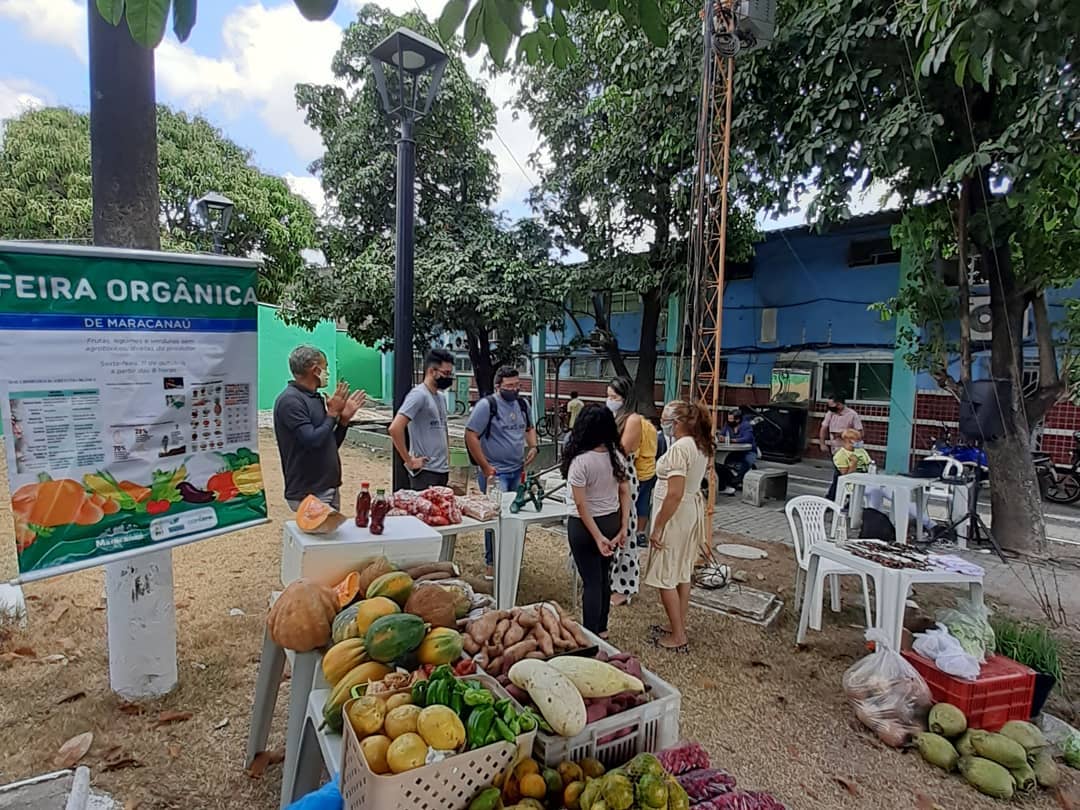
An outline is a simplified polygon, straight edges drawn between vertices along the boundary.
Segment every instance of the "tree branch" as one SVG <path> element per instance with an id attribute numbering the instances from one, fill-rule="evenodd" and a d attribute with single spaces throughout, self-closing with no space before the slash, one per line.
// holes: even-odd
<path id="1" fill-rule="evenodd" d="M 957 230 L 958 260 L 958 288 L 959 306 L 961 383 L 970 383 L 972 376 L 970 301 L 968 266 L 968 215 L 970 204 L 970 179 L 965 179 L 961 184 L 958 205 Z"/>

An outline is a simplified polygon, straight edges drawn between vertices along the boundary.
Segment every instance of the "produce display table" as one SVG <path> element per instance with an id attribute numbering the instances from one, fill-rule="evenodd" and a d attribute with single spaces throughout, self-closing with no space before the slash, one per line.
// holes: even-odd
<path id="1" fill-rule="evenodd" d="M 432 527 L 442 538 L 441 550 L 437 559 L 441 561 L 453 561 L 458 534 L 490 530 L 494 532 L 495 544 L 498 548 L 501 534 L 500 520 L 496 518 L 486 521 L 482 521 L 463 515 L 461 523 L 444 526 Z"/>
<path id="2" fill-rule="evenodd" d="M 841 546 L 830 542 L 819 542 L 810 546 L 806 582 L 807 591 L 803 599 L 796 642 L 801 645 L 804 641 L 814 604 L 821 601 L 822 594 L 818 592 L 818 569 L 822 559 L 837 563 L 856 572 L 864 573 L 874 580 L 876 606 L 874 618 L 874 626 L 885 631 L 894 650 L 900 650 L 907 596 L 912 585 L 919 583 L 968 586 L 972 603 L 983 605 L 983 575 L 963 574 L 936 568 L 927 571 L 910 568 L 891 568 L 852 553 Z M 937 555 L 930 554 L 931 564 Z"/>
<path id="3" fill-rule="evenodd" d="M 330 693 L 328 688 L 312 691 L 308 699 L 302 730 L 299 735 L 296 756 L 291 764 L 287 762 L 283 771 L 280 809 L 319 788 L 323 768 L 327 770 L 331 781 L 336 781 L 341 771 L 343 754 L 343 739 L 341 735 L 320 729 L 323 719 L 323 710 Z"/>
<path id="4" fill-rule="evenodd" d="M 284 585 L 302 577 L 313 578 L 328 584 L 339 583 L 359 562 L 378 556 L 384 556 L 398 563 L 423 562 L 438 559 L 444 538 L 434 529 L 413 516 L 386 517 L 384 534 L 372 535 L 369 529 L 357 527 L 351 518 L 334 532 L 317 535 L 306 534 L 299 529 L 294 521 L 285 521 L 281 562 L 281 580 Z"/>
<path id="5" fill-rule="evenodd" d="M 495 578 L 495 596 L 497 608 L 508 609 L 514 605 L 516 600 L 527 529 L 530 525 L 550 525 L 563 522 L 567 516 L 567 508 L 564 500 L 544 500 L 542 510 L 538 512 L 531 502 L 524 505 L 516 515 L 510 512 L 510 504 L 514 501 L 515 493 L 503 493 L 503 509 L 500 521 L 500 537 L 494 548 Z"/>
<path id="6" fill-rule="evenodd" d="M 913 502 L 916 506 L 916 537 L 921 543 L 923 535 L 922 519 L 926 516 L 929 490 L 932 479 L 923 479 L 904 476 L 862 473 L 852 473 L 839 477 L 837 502 L 842 508 L 847 486 L 852 488 L 851 523 L 853 528 L 861 526 L 865 489 L 869 486 L 881 486 L 890 492 L 892 507 L 892 518 L 897 540 L 901 543 L 906 543 L 909 520 L 909 507 Z"/>

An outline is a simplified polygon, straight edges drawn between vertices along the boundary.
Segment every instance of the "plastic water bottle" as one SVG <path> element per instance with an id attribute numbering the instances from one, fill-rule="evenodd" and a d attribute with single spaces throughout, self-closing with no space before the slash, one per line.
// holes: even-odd
<path id="1" fill-rule="evenodd" d="M 500 478 L 496 475 L 489 478 L 487 490 L 489 499 L 500 511 L 502 502 L 502 490 Z"/>
<path id="2" fill-rule="evenodd" d="M 876 463 L 872 460 L 869 465 L 868 470 L 869 475 L 877 475 L 877 467 Z"/>
<path id="3" fill-rule="evenodd" d="M 840 513 L 836 533 L 835 542 L 839 544 L 843 544 L 847 542 L 848 538 L 848 527 L 847 523 L 848 517 L 846 510 Z"/>

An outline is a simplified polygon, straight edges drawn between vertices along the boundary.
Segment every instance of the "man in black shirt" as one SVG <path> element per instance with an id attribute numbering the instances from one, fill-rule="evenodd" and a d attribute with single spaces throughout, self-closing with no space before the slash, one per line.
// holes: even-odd
<path id="1" fill-rule="evenodd" d="M 347 382 L 339 381 L 333 395 L 327 398 L 318 390 L 327 386 L 329 378 L 326 355 L 315 347 L 304 345 L 293 350 L 289 357 L 289 366 L 294 378 L 276 400 L 274 407 L 274 431 L 280 454 L 285 486 L 285 498 L 294 512 L 306 496 L 311 494 L 336 509 L 340 508 L 341 465 L 338 450 L 345 438 L 350 421 L 366 399 L 366 393 L 360 389 L 350 394 Z"/>

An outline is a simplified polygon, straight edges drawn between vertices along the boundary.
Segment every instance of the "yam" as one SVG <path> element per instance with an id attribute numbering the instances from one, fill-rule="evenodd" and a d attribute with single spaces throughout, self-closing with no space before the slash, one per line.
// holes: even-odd
<path id="1" fill-rule="evenodd" d="M 483 669 L 490 674 L 500 674 L 504 671 L 503 660 L 503 656 L 499 655 L 491 660 L 488 666 Z"/>
<path id="2" fill-rule="evenodd" d="M 536 640 L 531 637 L 519 642 L 505 649 L 503 655 L 503 668 L 506 669 L 512 666 L 528 654 L 536 650 L 537 644 Z"/>
<path id="3" fill-rule="evenodd" d="M 443 573 L 449 576 L 457 576 L 459 572 L 456 566 L 451 562 L 430 562 L 410 566 L 404 570 L 415 580 L 430 574 L 437 573 Z"/>
<path id="4" fill-rule="evenodd" d="M 548 658 L 554 655 L 554 644 L 551 636 L 541 624 L 537 624 L 533 629 L 533 635 L 536 639 L 539 645 L 540 650 L 543 652 L 545 657 Z"/>
<path id="5" fill-rule="evenodd" d="M 429 582 L 440 581 L 449 579 L 454 575 L 443 572 L 431 572 L 417 577 L 413 577 L 414 581 L 419 582 Z"/>
<path id="6" fill-rule="evenodd" d="M 526 654 L 525 658 L 529 659 L 540 660 L 544 660 L 544 656 L 543 652 L 537 649 L 530 652 Z"/>
<path id="7" fill-rule="evenodd" d="M 481 647 L 477 644 L 473 638 L 467 634 L 463 634 L 463 646 L 465 651 L 470 655 L 475 655 L 481 651 Z"/>
<path id="8" fill-rule="evenodd" d="M 497 646 L 503 646 L 503 637 L 510 625 L 510 619 L 507 617 L 500 620 L 497 625 L 492 636 L 492 643 Z"/>
<path id="9" fill-rule="evenodd" d="M 513 621 L 507 630 L 502 640 L 504 647 L 508 648 L 520 642 L 525 638 L 526 630 L 519 622 Z"/>
<path id="10" fill-rule="evenodd" d="M 563 617 L 561 624 L 573 640 L 578 648 L 583 648 L 589 646 L 589 642 L 587 638 L 584 634 L 580 626 L 571 617 Z"/>
<path id="11" fill-rule="evenodd" d="M 520 611 L 517 617 L 517 623 L 527 629 L 531 629 L 540 621 L 534 609 L 525 609 Z"/>
<path id="12" fill-rule="evenodd" d="M 485 613 L 468 625 L 467 632 L 479 646 L 484 646 L 488 643 L 500 620 L 505 617 L 506 611 L 490 611 Z"/>

